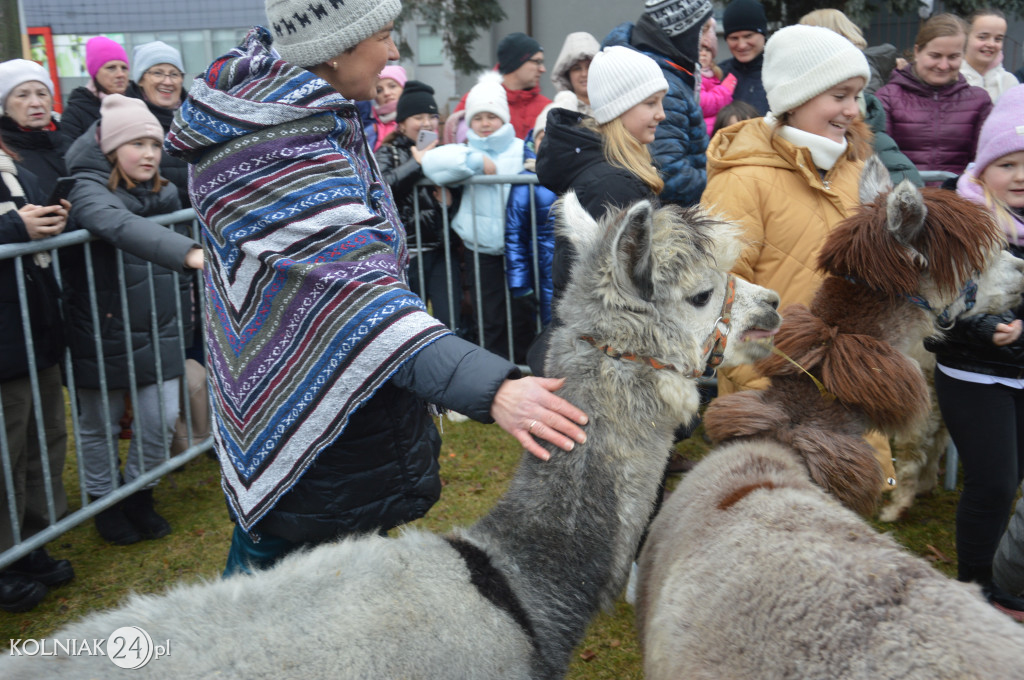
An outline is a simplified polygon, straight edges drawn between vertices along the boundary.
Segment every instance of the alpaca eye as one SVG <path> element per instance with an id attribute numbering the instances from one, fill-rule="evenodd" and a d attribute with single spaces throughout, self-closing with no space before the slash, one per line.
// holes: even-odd
<path id="1" fill-rule="evenodd" d="M 689 298 L 691 304 L 696 307 L 702 307 L 706 305 L 711 298 L 713 291 L 710 289 Z"/>

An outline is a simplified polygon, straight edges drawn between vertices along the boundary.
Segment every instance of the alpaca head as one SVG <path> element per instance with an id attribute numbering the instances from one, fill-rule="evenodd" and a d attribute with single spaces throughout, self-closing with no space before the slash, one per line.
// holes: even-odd
<path id="1" fill-rule="evenodd" d="M 649 358 L 674 369 L 668 372 L 688 378 L 700 375 L 712 354 L 718 352 L 724 362 L 733 363 L 755 360 L 769 353 L 771 337 L 782 322 L 777 310 L 777 293 L 729 276 L 729 270 L 742 248 L 734 226 L 712 218 L 700 210 L 669 206 L 657 209 L 648 201 L 640 201 L 623 210 L 611 211 L 600 224 L 594 221 L 570 191 L 560 202 L 558 230 L 571 240 L 578 256 L 572 279 L 557 312 L 576 337 L 584 336 L 606 352 Z"/>
<path id="2" fill-rule="evenodd" d="M 986 209 L 950 191 L 937 188 L 918 189 L 906 180 L 893 188 L 886 170 L 877 157 L 872 157 L 865 165 L 860 184 L 861 207 L 833 230 L 819 254 L 818 267 L 830 274 L 855 279 L 894 298 L 903 297 L 913 301 L 929 313 L 936 332 L 951 327 L 958 317 L 968 312 L 980 301 L 983 307 L 993 308 L 1002 303 L 1005 310 L 1024 289 L 1023 268 L 1000 253 L 1004 238 Z"/>

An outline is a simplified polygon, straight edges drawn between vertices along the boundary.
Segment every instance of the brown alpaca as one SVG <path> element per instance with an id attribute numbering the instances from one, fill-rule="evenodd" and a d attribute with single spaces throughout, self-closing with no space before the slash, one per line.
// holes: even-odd
<path id="1" fill-rule="evenodd" d="M 881 163 L 873 158 L 865 167 L 861 190 L 862 206 L 830 234 L 819 256 L 818 267 L 828 274 L 809 307 L 794 304 L 783 311 L 784 323 L 776 338 L 776 347 L 791 360 L 775 355 L 758 363 L 759 371 L 772 379 L 768 390 L 737 393 L 717 399 L 709 406 L 704 420 L 707 433 L 714 442 L 753 437 L 773 439 L 793 449 L 805 462 L 812 480 L 857 512 L 868 514 L 874 510 L 882 489 L 881 469 L 862 435 L 873 426 L 892 436 L 915 426 L 930 409 L 926 385 L 918 365 L 906 355 L 922 339 L 949 326 L 972 305 L 972 282 L 978 286 L 978 306 L 997 307 L 1022 291 L 1021 267 L 997 255 L 1003 238 L 985 210 L 947 190 L 926 188 L 919 191 L 906 182 L 892 189 Z"/>

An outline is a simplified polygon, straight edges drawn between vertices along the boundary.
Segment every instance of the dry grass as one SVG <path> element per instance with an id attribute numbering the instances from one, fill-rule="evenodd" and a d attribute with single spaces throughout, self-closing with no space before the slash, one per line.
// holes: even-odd
<path id="1" fill-rule="evenodd" d="M 22 614 L 0 614 L 0 645 L 7 647 L 10 639 L 38 638 L 91 611 L 114 606 L 130 592 L 158 592 L 175 583 L 218 578 L 225 561 L 231 531 L 215 462 L 203 455 L 163 481 L 155 490 L 159 511 L 169 519 L 175 531 L 166 538 L 125 547 L 108 546 L 99 537 L 91 522 L 75 529 L 48 545 L 52 555 L 72 560 L 77 575 L 74 581 L 50 594 L 36 610 Z M 494 426 L 484 426 L 471 422 L 455 424 L 443 422 L 442 476 L 446 485 L 441 500 L 418 525 L 437 531 L 472 522 L 489 508 L 505 488 L 520 454 L 518 443 Z M 640 652 L 633 632 L 632 607 L 620 601 L 613 611 L 600 614 L 576 654 L 568 678 L 623 680 L 642 678 Z M 914 551 L 934 560 L 937 567 L 949 575 L 955 572 L 953 514 L 958 493 L 941 490 L 931 497 L 919 500 L 906 519 L 895 525 L 880 525 L 881 530 L 894 530 L 898 538 Z M 691 457 L 700 458 L 707 449 L 699 433 L 679 446 Z M 69 487 L 78 488 L 72 478 Z"/>

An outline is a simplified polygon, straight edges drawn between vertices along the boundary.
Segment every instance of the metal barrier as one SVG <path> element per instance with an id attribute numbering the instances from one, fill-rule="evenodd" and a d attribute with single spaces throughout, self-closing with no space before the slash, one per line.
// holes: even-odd
<path id="1" fill-rule="evenodd" d="M 61 475 L 63 470 L 49 470 L 42 420 L 35 417 L 36 437 L 40 444 L 41 466 L 46 480 L 45 493 L 49 527 L 23 540 L 17 513 L 10 447 L 6 434 L 6 423 L 0 402 L 0 455 L 8 504 L 6 509 L 11 528 L 15 545 L 0 554 L 0 570 L 43 545 L 212 448 L 212 436 L 199 441 L 194 438 L 193 417 L 190 401 L 182 399 L 188 446 L 179 454 L 171 456 L 171 442 L 164 438 L 163 463 L 145 472 L 129 483 L 118 485 L 118 476 L 114 475 L 115 490 L 92 502 L 85 488 L 80 439 L 75 436 L 75 448 L 81 507 L 63 517 L 57 517 L 51 478 L 53 474 Z M 0 245 L 0 261 L 13 260 L 27 353 L 34 414 L 40 414 L 42 400 L 29 311 L 23 259 L 47 252 L 52 259 L 51 266 L 61 288 L 61 255 L 73 247 L 81 247 L 89 289 L 88 294 L 94 328 L 100 328 L 91 243 L 96 240 L 88 231 L 78 230 L 50 238 L 24 243 Z M 79 418 L 71 353 L 69 348 L 64 351 L 63 366 L 66 383 L 66 402 L 73 432 L 78 432 Z M 198 241 L 198 224 L 193 210 L 189 209 L 152 218 L 156 222 L 167 225 L 191 220 L 193 237 Z M 119 251 L 117 260 L 122 319 L 128 329 L 128 310 L 122 259 Z M 129 388 L 133 402 L 137 396 L 134 361 L 132 356 L 130 334 L 126 334 Z M 116 471 L 120 464 L 116 433 L 111 431 L 108 416 L 107 435 L 111 469 Z M 179 352 L 183 365 L 186 346 L 183 310 L 177 307 Z M 99 358 L 100 392 L 106 393 L 106 377 Z M 155 294 L 150 264 L 148 284 L 151 307 Z M 202 318 L 202 295 L 196 295 L 198 318 Z M 157 321 L 155 310 L 151 313 L 151 332 L 156 333 Z M 95 339 L 98 357 L 102 358 L 102 345 L 98 333 Z M 161 353 L 156 351 L 157 375 L 161 375 L 160 370 Z M 161 403 L 162 425 L 167 426 Z M 177 290 L 178 277 L 176 273 L 173 280 Z"/>

